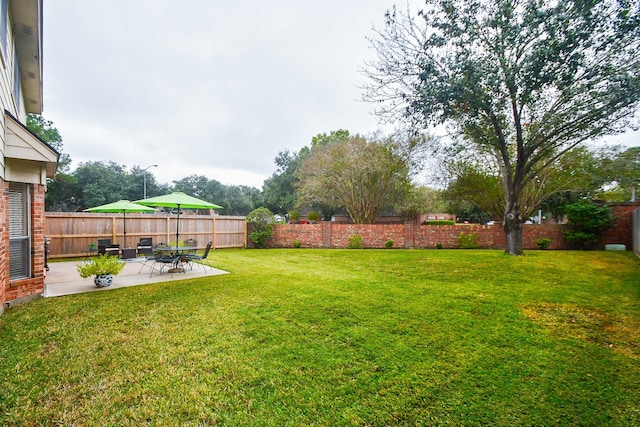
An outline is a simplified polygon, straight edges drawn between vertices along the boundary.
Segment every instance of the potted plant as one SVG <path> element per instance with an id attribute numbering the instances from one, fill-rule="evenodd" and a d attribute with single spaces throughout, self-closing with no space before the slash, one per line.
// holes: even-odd
<path id="1" fill-rule="evenodd" d="M 77 270 L 82 278 L 87 278 L 94 275 L 94 284 L 98 287 L 106 287 L 111 285 L 113 281 L 113 276 L 118 274 L 123 270 L 125 263 L 116 257 L 104 254 L 77 266 Z"/>

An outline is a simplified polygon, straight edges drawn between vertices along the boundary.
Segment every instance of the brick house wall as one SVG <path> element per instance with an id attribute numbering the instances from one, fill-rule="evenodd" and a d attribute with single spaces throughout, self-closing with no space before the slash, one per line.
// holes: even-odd
<path id="1" fill-rule="evenodd" d="M 44 185 L 30 184 L 31 206 L 30 221 L 31 231 L 31 277 L 13 281 L 9 281 L 9 232 L 8 228 L 9 218 L 8 208 L 9 204 L 9 198 L 8 194 L 9 184 L 1 180 L 3 189 L 2 205 L 3 221 L 0 227 L 0 240 L 6 244 L 0 245 L 0 263 L 3 267 L 0 273 L 0 301 L 2 308 L 27 300 L 39 297 L 43 294 L 45 285 L 44 220 L 44 212 L 45 190 Z"/>
<path id="2" fill-rule="evenodd" d="M 9 221 L 9 195 L 8 191 L 9 187 L 1 177 L 0 179 L 0 188 L 1 192 L 0 203 L 0 284 L 0 313 L 3 312 L 6 299 L 6 290 L 9 286 L 9 246 L 3 243 L 9 241 L 9 231 L 8 227 Z"/>
<path id="3" fill-rule="evenodd" d="M 42 0 L 8 0 L 0 12 L 6 14 L 0 17 L 6 23 L 4 44 L 2 53 L 3 65 L 0 69 L 0 274 L 0 315 L 8 307 L 42 295 L 44 288 L 44 198 L 47 178 L 54 178 L 59 158 L 55 149 L 30 131 L 25 125 L 28 113 L 41 114 L 43 102 L 42 31 L 43 16 Z M 28 278 L 10 281 L 9 190 L 10 182 L 29 185 L 29 205 L 30 269 Z"/>

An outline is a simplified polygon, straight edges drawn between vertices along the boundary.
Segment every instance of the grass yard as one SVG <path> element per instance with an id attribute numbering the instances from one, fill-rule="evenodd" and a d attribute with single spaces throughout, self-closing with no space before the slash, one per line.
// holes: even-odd
<path id="1" fill-rule="evenodd" d="M 0 319 L 0 425 L 112 425 L 116 426 L 167 425 L 279 426 L 520 425 L 640 426 L 640 262 L 632 253 L 531 251 L 519 258 L 495 250 L 335 250 L 281 249 L 275 250 L 220 250 L 210 253 L 212 264 L 233 274 L 170 283 L 142 286 L 40 300 L 7 311 Z"/>

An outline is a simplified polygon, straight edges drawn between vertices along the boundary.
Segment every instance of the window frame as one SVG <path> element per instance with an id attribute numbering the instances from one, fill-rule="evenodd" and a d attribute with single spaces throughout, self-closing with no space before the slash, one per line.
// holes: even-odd
<path id="1" fill-rule="evenodd" d="M 10 246 L 9 259 L 10 263 L 9 274 L 9 281 L 17 280 L 31 277 L 31 266 L 32 262 L 31 257 L 31 213 L 30 188 L 28 184 L 11 182 L 9 185 L 9 238 Z"/>

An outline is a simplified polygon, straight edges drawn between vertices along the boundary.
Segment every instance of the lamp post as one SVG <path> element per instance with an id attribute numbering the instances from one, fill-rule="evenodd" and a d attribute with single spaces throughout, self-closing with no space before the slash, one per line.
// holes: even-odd
<path id="1" fill-rule="evenodd" d="M 143 170 L 143 199 L 145 199 L 147 198 L 146 185 L 146 172 L 149 168 L 159 166 L 156 164 L 148 166 L 144 169 Z"/>

